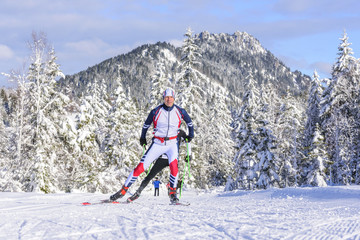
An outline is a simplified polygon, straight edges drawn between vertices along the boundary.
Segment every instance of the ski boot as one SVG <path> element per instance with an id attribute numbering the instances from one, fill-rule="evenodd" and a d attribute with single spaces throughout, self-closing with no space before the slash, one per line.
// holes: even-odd
<path id="1" fill-rule="evenodd" d="M 173 204 L 175 204 L 179 202 L 179 198 L 178 200 L 177 195 L 176 187 L 174 188 L 170 187 L 169 195 L 170 199 L 170 203 Z"/>
<path id="2" fill-rule="evenodd" d="M 140 194 L 140 192 L 136 191 L 133 195 L 128 198 L 127 201 L 129 203 L 139 198 Z"/>
<path id="3" fill-rule="evenodd" d="M 126 193 L 128 189 L 129 188 L 124 186 L 120 189 L 122 190 L 120 190 L 114 194 L 110 196 L 110 200 L 112 201 L 116 201 L 118 199 L 123 197 Z"/>

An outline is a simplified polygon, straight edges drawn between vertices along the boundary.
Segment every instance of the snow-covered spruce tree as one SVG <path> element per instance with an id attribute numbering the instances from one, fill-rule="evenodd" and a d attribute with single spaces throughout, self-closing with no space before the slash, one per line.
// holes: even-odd
<path id="1" fill-rule="evenodd" d="M 23 173 L 23 178 L 22 183 L 24 191 L 42 191 L 46 193 L 58 191 L 59 181 L 61 181 L 59 174 L 59 165 L 61 165 L 61 160 L 62 142 L 59 136 L 60 125 L 67 114 L 64 108 L 67 98 L 56 90 L 56 77 L 64 77 L 56 61 L 55 51 L 47 44 L 46 35 L 33 33 L 33 41 L 30 45 L 32 54 L 30 58 L 31 62 L 27 76 L 27 84 L 24 92 L 26 101 L 22 111 L 26 111 L 23 118 L 26 122 L 21 123 L 25 126 L 32 127 L 23 132 L 25 138 L 30 140 L 27 143 L 27 159 L 23 159 L 25 164 L 20 167 Z"/>
<path id="2" fill-rule="evenodd" d="M 161 104 L 162 98 L 161 99 L 163 92 L 166 88 L 170 86 L 170 82 L 165 70 L 164 62 L 161 59 L 156 65 L 156 71 L 154 75 L 152 76 L 150 84 L 150 92 L 149 111 L 157 106 L 158 106 L 160 102 Z"/>
<path id="3" fill-rule="evenodd" d="M 279 133 L 281 130 L 280 124 L 281 116 L 279 111 L 281 104 L 282 106 L 281 100 L 274 86 L 274 85 L 269 82 L 261 85 L 261 89 L 260 90 L 261 94 L 260 105 L 260 111 L 264 117 L 261 118 L 268 120 L 268 127 L 276 138 L 280 135 Z"/>
<path id="4" fill-rule="evenodd" d="M 22 191 L 22 185 L 25 169 L 29 166 L 27 161 L 29 152 L 29 146 L 31 146 L 30 139 L 25 137 L 28 132 L 31 128 L 29 119 L 30 115 L 27 113 L 25 105 L 29 100 L 25 94 L 28 82 L 25 73 L 22 74 L 12 71 L 12 73 L 6 75 L 10 80 L 17 83 L 18 87 L 16 91 L 16 97 L 13 98 L 13 105 L 10 117 L 10 125 L 11 127 L 9 135 L 9 152 L 8 161 L 5 162 L 4 169 L 6 169 L 5 175 L 2 176 L 4 180 L 0 190 L 7 191 Z"/>
<path id="5" fill-rule="evenodd" d="M 90 103 L 91 101 L 90 97 L 84 97 L 80 106 L 80 113 L 76 116 L 77 128 L 77 144 L 80 148 L 80 152 L 78 156 L 77 163 L 74 170 L 77 173 L 74 177 L 74 189 L 79 189 L 92 192 L 96 191 L 97 187 L 97 176 L 100 170 L 101 166 L 100 147 L 96 141 L 96 133 L 97 127 L 96 123 L 94 119 L 95 111 Z"/>
<path id="6" fill-rule="evenodd" d="M 191 28 L 188 28 L 185 37 L 184 44 L 182 47 L 182 55 L 180 72 L 177 77 L 176 91 L 177 95 L 176 103 L 187 111 L 192 119 L 195 131 L 195 137 L 191 143 L 192 149 L 192 157 L 193 161 L 190 162 L 192 173 L 192 179 L 185 179 L 185 183 L 194 186 L 192 187 L 207 188 L 210 181 L 204 178 L 209 177 L 209 163 L 205 156 L 204 150 L 200 147 L 205 145 L 201 142 L 205 140 L 205 135 L 209 127 L 207 124 L 208 121 L 205 113 L 204 102 L 206 102 L 206 83 L 210 81 L 205 76 L 195 69 L 195 65 L 198 64 L 196 58 L 201 56 L 198 52 L 198 46 L 194 44 Z M 187 126 L 183 128 L 187 130 Z"/>
<path id="7" fill-rule="evenodd" d="M 314 170 L 317 175 L 319 171 L 324 171 L 321 176 L 325 174 L 325 166 L 323 162 L 319 163 L 317 161 L 325 161 L 325 157 L 324 153 L 325 149 L 320 149 L 325 145 L 318 142 L 321 141 L 321 131 L 319 131 L 320 117 L 320 105 L 322 90 L 321 83 L 319 79 L 319 76 L 315 70 L 314 72 L 308 97 L 308 102 L 306 112 L 306 116 L 307 118 L 305 126 L 304 135 L 303 147 L 304 151 L 304 157 L 299 165 L 299 169 L 302 180 L 301 179 L 302 184 L 309 185 L 309 184 L 313 185 L 320 184 L 320 186 L 325 185 L 319 180 L 313 180 L 319 178 L 314 176 Z M 311 179 L 310 181 L 308 178 L 309 176 Z M 317 140 L 313 139 L 317 137 Z M 317 157 L 316 154 L 320 154 Z"/>
<path id="8" fill-rule="evenodd" d="M 94 120 L 97 127 L 95 132 L 96 136 L 96 140 L 101 152 L 104 152 L 104 141 L 107 133 L 106 124 L 106 118 L 111 108 L 110 99 L 107 93 L 106 88 L 105 80 L 103 79 L 99 80 L 95 79 L 94 83 L 90 86 L 90 90 L 89 88 L 91 98 L 90 99 L 90 103 L 94 110 Z"/>
<path id="9" fill-rule="evenodd" d="M 353 175 L 355 185 L 356 184 L 360 184 L 360 84 L 357 84 L 356 86 L 358 94 L 356 100 L 353 104 L 353 108 L 355 119 L 355 131 L 353 134 L 352 148 L 353 154 L 351 164 L 352 175 Z M 357 71 L 357 78 L 359 83 L 360 81 L 360 59 L 357 59 L 357 63 L 356 66 L 358 70 Z"/>
<path id="10" fill-rule="evenodd" d="M 211 128 L 208 129 L 207 136 L 205 136 L 205 144 L 203 148 L 206 153 L 206 157 L 209 161 L 210 167 L 209 171 L 211 176 L 210 181 L 213 186 L 221 186 L 225 185 L 228 176 L 232 174 L 233 164 L 232 159 L 234 155 L 234 151 L 233 147 L 234 143 L 233 139 L 230 137 L 232 129 L 230 125 L 232 120 L 230 111 L 228 108 L 226 90 L 220 86 L 211 86 L 210 93 L 212 96 L 207 104 L 209 106 L 210 114 L 209 123 L 217 123 L 215 124 L 211 124 Z"/>
<path id="11" fill-rule="evenodd" d="M 232 189 L 255 189 L 258 178 L 255 167 L 257 163 L 257 154 L 256 149 L 258 142 L 256 131 L 258 127 L 256 120 L 256 115 L 258 110 L 259 98 L 259 92 L 254 82 L 253 78 L 250 73 L 247 79 L 246 86 L 243 88 L 247 91 L 244 93 L 242 105 L 238 115 L 235 118 L 233 124 L 234 129 L 233 134 L 236 144 L 236 151 L 234 162 L 235 179 L 233 183 Z"/>
<path id="12" fill-rule="evenodd" d="M 358 62 L 353 56 L 352 50 L 349 46 L 347 35 L 345 31 L 338 48 L 339 50 L 337 62 L 333 65 L 332 78 L 330 84 L 323 94 L 320 111 L 322 128 L 325 134 L 326 143 L 329 159 L 332 163 L 330 181 L 335 184 L 351 184 L 353 174 L 351 168 L 352 157 L 355 156 L 354 149 L 354 143 L 358 136 L 358 130 L 356 127 L 356 112 L 359 93 L 358 88 L 359 83 Z"/>
<path id="13" fill-rule="evenodd" d="M 311 152 L 311 143 L 313 143 L 314 134 L 316 125 L 320 122 L 320 99 L 322 92 L 322 90 L 320 84 L 319 76 L 316 71 L 314 71 L 309 94 L 308 103 L 306 111 L 306 115 L 307 119 L 305 126 L 304 141 L 304 153 L 307 154 L 310 150 Z"/>
<path id="14" fill-rule="evenodd" d="M 80 112 L 77 118 L 77 128 L 78 134 L 77 143 L 79 146 L 81 151 L 78 160 L 76 181 L 77 183 L 74 187 L 82 190 L 92 192 L 99 191 L 104 186 L 101 182 L 99 175 L 104 169 L 106 165 L 103 160 L 105 154 L 103 145 L 106 134 L 106 120 L 110 107 L 107 101 L 107 96 L 104 90 L 104 86 L 103 81 L 100 81 L 100 85 L 96 79 L 89 87 L 89 96 L 87 96 L 82 99 L 82 103 L 80 107 Z"/>
<path id="15" fill-rule="evenodd" d="M 182 48 L 181 67 L 181 71 L 178 77 L 177 86 L 176 85 L 177 91 L 177 100 L 183 107 L 187 107 L 192 104 L 191 99 L 191 92 L 192 88 L 195 88 L 199 86 L 192 86 L 197 78 L 196 74 L 196 70 L 193 68 L 200 63 L 196 59 L 201 57 L 198 47 L 194 42 L 193 35 L 192 37 L 193 32 L 192 32 L 191 28 L 188 28 L 186 34 L 185 32 L 185 37 Z"/>
<path id="16" fill-rule="evenodd" d="M 8 144 L 9 143 L 6 139 L 5 136 L 5 125 L 3 120 L 5 116 L 4 117 L 3 99 L 4 98 L 0 97 L 0 149 L 1 147 L 0 154 L 0 187 L 4 185 L 6 183 L 2 180 L 4 179 L 4 175 L 6 170 L 5 165 L 6 161 L 8 161 L 5 156 L 6 154 L 4 150 Z"/>
<path id="17" fill-rule="evenodd" d="M 6 127 L 5 125 L 8 117 L 5 109 L 5 102 L 4 102 L 6 95 L 4 89 L 1 89 L 0 104 L 0 148 L 1 146 L 0 153 L 0 172 L 3 167 L 4 167 L 4 163 L 8 157 L 8 152 L 7 154 L 9 141 L 8 139 L 8 135 L 6 132 Z"/>
<path id="18" fill-rule="evenodd" d="M 101 174 L 101 178 L 107 187 L 113 191 L 117 190 L 127 177 L 129 173 L 136 165 L 139 161 L 143 150 L 139 145 L 138 140 L 140 136 L 140 131 L 133 131 L 136 129 L 141 129 L 143 120 L 140 117 L 139 111 L 136 106 L 126 95 L 123 89 L 119 70 L 119 76 L 116 80 L 117 87 L 112 96 L 112 106 L 107 119 L 108 131 L 106 139 L 106 156 L 107 154 L 106 169 Z"/>
<path id="19" fill-rule="evenodd" d="M 276 148 L 276 142 L 275 138 L 272 134 L 271 130 L 267 128 L 267 121 L 262 121 L 263 126 L 258 128 L 257 130 L 259 141 L 258 139 L 258 144 L 256 148 L 257 154 L 257 162 L 255 167 L 255 171 L 258 172 L 258 179 L 256 184 L 256 188 L 261 189 L 266 189 L 275 186 L 280 187 L 280 178 L 278 174 L 279 168 L 278 164 L 279 164 L 277 157 L 274 153 L 273 149 Z"/>
<path id="20" fill-rule="evenodd" d="M 267 89 L 264 89 L 263 85 L 261 85 L 260 94 L 259 105 L 257 113 L 257 122 L 259 126 L 257 129 L 258 143 L 256 147 L 257 156 L 257 162 L 254 170 L 258 173 L 258 179 L 256 185 L 257 188 L 264 189 L 275 186 L 280 187 L 280 178 L 278 174 L 281 163 L 280 160 L 275 153 L 276 145 L 276 139 L 269 127 L 270 125 L 268 119 L 273 113 L 271 112 L 270 101 Z"/>
<path id="21" fill-rule="evenodd" d="M 10 137 L 9 139 L 10 134 L 9 127 L 6 127 L 7 114 L 5 110 L 4 99 L 6 93 L 4 93 L 4 89 L 1 89 L 0 102 L 0 189 L 2 189 L 7 183 L 6 175 L 8 171 L 8 162 L 10 162 L 10 156 L 9 152 L 10 148 Z"/>
<path id="22" fill-rule="evenodd" d="M 277 130 L 276 135 L 277 142 L 278 144 L 277 153 L 279 157 L 283 162 L 279 173 L 281 177 L 283 187 L 292 186 L 298 186 L 300 177 L 298 164 L 303 157 L 301 145 L 302 141 L 302 137 L 301 133 L 303 132 L 302 128 L 304 120 L 304 109 L 302 109 L 304 105 L 299 98 L 295 99 L 291 94 L 289 90 L 282 100 L 282 104 L 279 110 L 279 117 L 276 129 Z"/>
<path id="23" fill-rule="evenodd" d="M 351 153 L 349 165 L 350 170 L 351 174 L 351 182 L 354 183 L 360 184 L 360 59 L 356 59 L 356 60 L 351 66 L 350 73 L 348 77 L 350 81 L 351 90 L 350 91 L 351 104 L 350 108 L 351 116 L 351 132 L 350 139 L 349 143 L 351 144 Z"/>
<path id="24" fill-rule="evenodd" d="M 306 174 L 303 185 L 308 186 L 313 186 L 322 187 L 327 186 L 327 177 L 326 173 L 325 164 L 327 160 L 327 155 L 325 149 L 325 145 L 324 138 L 320 132 L 319 123 L 316 123 L 312 135 L 312 142 L 310 145 L 309 151 L 307 153 L 307 160 L 308 164 L 304 172 Z"/>

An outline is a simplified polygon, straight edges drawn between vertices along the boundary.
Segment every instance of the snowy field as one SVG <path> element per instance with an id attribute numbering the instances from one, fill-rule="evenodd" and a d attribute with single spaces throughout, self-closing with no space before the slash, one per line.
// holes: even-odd
<path id="1" fill-rule="evenodd" d="M 108 197 L 109 195 L 84 193 L 58 194 L 20 193 L 0 193 L 0 239 L 154 239 L 283 239 L 360 239 L 360 186 L 344 187 L 271 189 L 260 191 L 240 191 L 224 193 L 220 190 L 204 193 L 198 193 L 194 191 L 184 191 L 181 201 L 190 202 L 191 206 L 170 206 L 168 198 L 164 189 L 160 190 L 160 197 L 152 197 L 152 191 L 145 192 L 136 202 L 129 204 L 108 204 L 83 206 L 79 203 L 86 201 L 97 201 Z"/>

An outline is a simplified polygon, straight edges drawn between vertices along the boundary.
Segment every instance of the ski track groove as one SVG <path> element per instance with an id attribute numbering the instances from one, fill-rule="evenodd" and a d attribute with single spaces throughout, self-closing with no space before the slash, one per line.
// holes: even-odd
<path id="1" fill-rule="evenodd" d="M 335 219 L 328 219 L 329 223 L 322 223 L 307 228 L 286 238 L 287 239 L 299 239 L 303 240 L 320 239 L 326 239 L 332 240 L 339 239 L 353 239 L 360 238 L 360 219 L 348 219 L 344 220 L 344 219 L 339 220 Z"/>
<path id="2" fill-rule="evenodd" d="M 18 238 L 19 240 L 23 239 L 21 238 L 22 234 L 21 233 L 24 227 L 27 223 L 27 222 L 25 219 L 21 224 L 18 230 Z"/>

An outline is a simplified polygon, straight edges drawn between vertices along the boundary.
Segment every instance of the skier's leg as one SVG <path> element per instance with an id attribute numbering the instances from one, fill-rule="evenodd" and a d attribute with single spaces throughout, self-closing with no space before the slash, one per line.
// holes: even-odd
<path id="1" fill-rule="evenodd" d="M 170 195 L 170 201 L 173 203 L 175 203 L 179 201 L 176 195 L 176 190 L 178 178 L 178 148 L 176 144 L 173 145 L 173 147 L 167 153 L 169 159 L 170 175 L 170 192 L 169 197 Z"/>
<path id="2" fill-rule="evenodd" d="M 171 188 L 175 188 L 177 187 L 178 175 L 178 148 L 176 144 L 174 144 L 169 150 L 167 153 L 169 161 L 170 173 L 170 186 Z"/>
<path id="3" fill-rule="evenodd" d="M 135 169 L 131 172 L 122 188 L 117 192 L 114 194 L 110 196 L 110 200 L 114 201 L 119 198 L 122 198 L 126 193 L 129 188 L 136 180 L 141 173 L 144 172 L 144 169 L 148 168 L 150 165 L 161 153 L 157 153 L 159 152 L 159 148 L 158 147 L 159 145 L 152 143 L 149 148 L 143 156 L 140 162 Z"/>
<path id="4" fill-rule="evenodd" d="M 168 159 L 166 159 L 161 157 L 159 158 L 158 158 L 147 176 L 145 177 L 137 191 L 140 194 L 142 191 L 148 184 L 151 180 L 152 179 L 163 169 L 168 166 Z"/>
<path id="5" fill-rule="evenodd" d="M 140 174 L 146 169 L 147 169 L 154 160 L 158 158 L 161 153 L 161 146 L 157 144 L 152 143 L 148 150 L 146 152 L 141 159 L 140 163 L 137 166 L 131 173 L 128 177 L 124 184 L 126 187 L 130 187 L 137 179 Z"/>

